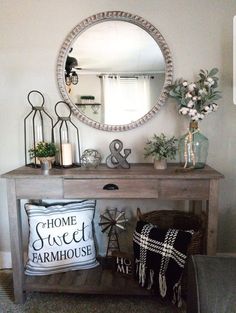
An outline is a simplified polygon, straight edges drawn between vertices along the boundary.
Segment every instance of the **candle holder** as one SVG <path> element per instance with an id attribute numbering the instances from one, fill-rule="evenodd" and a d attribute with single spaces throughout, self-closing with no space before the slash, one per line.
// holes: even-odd
<path id="1" fill-rule="evenodd" d="M 40 167 L 40 163 L 35 155 L 31 160 L 29 153 L 29 149 L 35 149 L 37 144 L 42 141 L 52 141 L 52 132 L 49 133 L 45 131 L 47 128 L 51 130 L 53 125 L 53 120 L 49 114 L 45 111 L 44 106 L 45 101 L 44 97 L 41 92 L 37 90 L 33 90 L 28 93 L 27 99 L 31 107 L 31 111 L 24 119 L 24 142 L 25 162 L 26 166 L 36 167 L 34 168 Z"/>
<path id="2" fill-rule="evenodd" d="M 81 167 L 80 141 L 79 130 L 71 120 L 71 116 L 72 112 L 71 109 L 67 103 L 63 101 L 58 101 L 55 106 L 55 112 L 58 118 L 57 122 L 53 125 L 52 130 L 52 140 L 58 147 L 59 153 L 56 157 L 55 167 L 71 168 L 72 167 Z M 60 104 L 64 104 L 61 108 L 63 112 L 62 114 L 58 114 L 58 109 Z M 66 108 L 67 116 L 64 112 Z"/>

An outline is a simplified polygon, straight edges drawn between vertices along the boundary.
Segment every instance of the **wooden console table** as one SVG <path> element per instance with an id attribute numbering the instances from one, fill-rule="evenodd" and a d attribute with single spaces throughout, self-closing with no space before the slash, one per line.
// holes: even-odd
<path id="1" fill-rule="evenodd" d="M 22 229 L 20 203 L 20 199 L 43 199 L 47 198 L 56 199 L 88 198 L 101 199 L 153 199 L 186 200 L 206 202 L 207 220 L 207 238 L 206 246 L 208 255 L 214 255 L 216 251 L 218 212 L 219 179 L 224 176 L 207 165 L 204 169 L 181 172 L 180 167 L 169 163 L 167 170 L 154 170 L 153 164 L 132 164 L 130 169 L 110 169 L 103 165 L 90 170 L 84 168 L 62 169 L 51 169 L 48 175 L 44 175 L 41 169 L 35 169 L 28 167 L 22 167 L 1 176 L 7 179 L 7 190 L 10 230 L 15 303 L 24 303 L 24 295 L 26 291 L 95 293 L 118 294 L 144 294 L 148 292 L 137 286 L 129 279 L 119 276 L 100 267 L 84 271 L 71 272 L 39 277 L 25 276 L 24 271 L 22 240 Z M 113 188 L 109 190 L 109 184 L 113 184 Z"/>

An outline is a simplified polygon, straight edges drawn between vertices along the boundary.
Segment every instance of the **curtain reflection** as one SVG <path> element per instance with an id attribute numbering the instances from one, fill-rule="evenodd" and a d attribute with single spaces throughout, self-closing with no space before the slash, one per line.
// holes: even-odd
<path id="1" fill-rule="evenodd" d="M 135 75 L 131 76 L 109 75 L 101 75 L 102 83 L 102 95 L 104 106 L 104 123 L 116 125 L 117 124 L 126 124 L 138 120 L 142 116 L 143 116 L 151 109 L 150 98 L 150 79 L 153 77 L 149 75 Z"/>

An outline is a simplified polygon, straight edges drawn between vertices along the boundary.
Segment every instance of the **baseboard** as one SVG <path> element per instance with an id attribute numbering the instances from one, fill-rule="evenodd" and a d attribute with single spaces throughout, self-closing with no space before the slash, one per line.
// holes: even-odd
<path id="1" fill-rule="evenodd" d="M 12 268 L 11 252 L 10 254 L 10 252 L 6 252 L 0 251 L 0 269 L 3 269 Z"/>

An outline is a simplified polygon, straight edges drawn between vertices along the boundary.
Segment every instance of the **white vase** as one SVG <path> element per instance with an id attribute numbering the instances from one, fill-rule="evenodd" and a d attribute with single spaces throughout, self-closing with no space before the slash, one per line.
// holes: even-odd
<path id="1" fill-rule="evenodd" d="M 158 170 L 158 169 L 163 170 L 167 168 L 167 160 L 165 159 L 154 159 L 154 168 Z"/>

